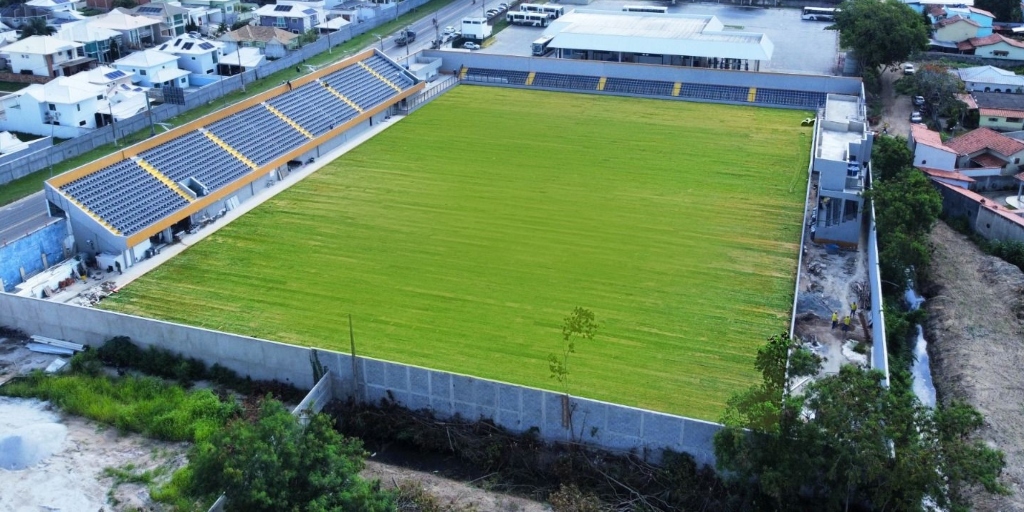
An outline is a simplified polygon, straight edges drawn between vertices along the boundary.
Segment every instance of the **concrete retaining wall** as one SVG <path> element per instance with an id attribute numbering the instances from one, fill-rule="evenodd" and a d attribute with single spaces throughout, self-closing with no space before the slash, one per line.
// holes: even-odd
<path id="1" fill-rule="evenodd" d="M 209 364 L 217 363 L 254 379 L 275 379 L 308 389 L 313 387 L 309 349 L 280 343 L 99 310 L 4 294 L 0 294 L 0 325 L 16 328 L 25 332 L 94 345 L 118 335 L 128 336 L 141 346 L 157 346 L 195 357 Z M 375 401 L 388 397 L 411 409 L 429 409 L 442 418 L 457 416 L 473 420 L 485 418 L 513 431 L 522 432 L 535 428 L 541 438 L 550 441 L 563 441 L 570 438 L 570 432 L 562 426 L 562 397 L 559 393 L 358 356 L 354 365 L 350 354 L 317 350 L 320 361 L 330 371 L 333 396 L 339 398 L 354 396 L 360 400 Z M 714 464 L 712 437 L 722 427 L 714 423 L 581 398 L 572 398 L 570 407 L 574 410 L 574 428 L 579 440 L 597 447 L 615 451 L 632 450 L 646 451 L 651 460 L 658 460 L 663 449 L 690 453 L 701 464 Z"/>
<path id="2" fill-rule="evenodd" d="M 967 219 L 972 230 L 987 240 L 1012 240 L 1024 242 L 1024 218 L 999 207 L 991 200 L 987 199 L 971 191 L 933 181 L 933 184 L 940 194 L 943 206 L 942 212 L 945 217 L 950 218 L 962 217 Z"/>
<path id="3" fill-rule="evenodd" d="M 873 202 L 869 202 L 869 208 L 868 257 L 868 279 L 872 299 L 870 313 L 872 324 L 872 345 L 871 364 L 872 368 L 883 372 L 885 376 L 885 386 L 888 387 L 890 378 L 884 320 L 881 272 L 879 260 L 875 214 Z"/>
<path id="4" fill-rule="evenodd" d="M 63 243 L 68 234 L 67 222 L 62 219 L 55 219 L 52 223 L 9 243 L 0 240 L 0 278 L 3 283 L 3 287 L 0 291 L 13 291 L 15 285 L 22 283 L 21 269 L 24 269 L 25 275 L 30 276 L 44 270 L 42 255 L 46 254 L 48 264 L 53 265 L 64 259 Z"/>

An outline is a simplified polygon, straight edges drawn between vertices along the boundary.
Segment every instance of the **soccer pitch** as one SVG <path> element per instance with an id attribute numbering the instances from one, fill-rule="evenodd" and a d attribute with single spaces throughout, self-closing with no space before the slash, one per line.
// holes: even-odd
<path id="1" fill-rule="evenodd" d="M 352 314 L 358 354 L 560 391 L 548 368 L 548 355 L 561 349 L 561 321 L 578 305 L 594 310 L 600 327 L 595 340 L 580 342 L 570 360 L 571 394 L 716 421 L 729 395 L 759 380 L 752 365 L 757 348 L 767 336 L 788 330 L 799 243 L 811 131 L 799 123 L 808 114 L 798 111 L 468 86 L 461 85 L 102 302 L 103 308 L 269 339 L 348 352 L 348 315 Z"/>

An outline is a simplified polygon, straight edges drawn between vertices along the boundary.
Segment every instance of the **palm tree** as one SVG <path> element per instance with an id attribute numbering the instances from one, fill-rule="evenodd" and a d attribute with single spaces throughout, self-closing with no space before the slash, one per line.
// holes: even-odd
<path id="1" fill-rule="evenodd" d="M 45 18 L 39 17 L 33 17 L 26 23 L 22 24 L 20 28 L 21 32 L 20 38 L 23 39 L 35 35 L 53 35 L 57 30 L 48 25 Z"/>

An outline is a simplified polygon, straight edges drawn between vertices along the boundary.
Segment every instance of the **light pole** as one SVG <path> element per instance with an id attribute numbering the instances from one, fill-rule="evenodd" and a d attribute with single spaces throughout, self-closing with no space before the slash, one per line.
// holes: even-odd
<path id="1" fill-rule="evenodd" d="M 109 96 L 108 99 L 108 107 L 111 117 L 111 121 L 112 131 L 115 147 L 118 143 L 116 132 L 116 126 L 114 116 L 112 110 L 112 105 L 109 101 Z"/>
<path id="2" fill-rule="evenodd" d="M 59 120 L 60 116 L 60 112 L 56 111 L 49 113 L 51 128 L 51 145 L 54 137 L 54 127 Z M 48 151 L 49 169 L 49 174 L 52 179 L 53 173 L 53 166 L 52 168 L 53 160 L 53 156 L 52 151 Z M 48 149 L 52 150 L 52 147 Z"/>
<path id="3" fill-rule="evenodd" d="M 243 93 L 245 93 L 244 69 L 242 66 L 242 62 L 240 50 L 242 48 L 240 42 L 236 47 L 236 52 L 238 56 L 239 73 L 241 84 L 241 88 Z"/>
<path id="4" fill-rule="evenodd" d="M 406 65 L 408 68 L 408 64 L 409 52 L 410 52 L 409 47 L 411 45 L 411 41 L 409 41 L 409 35 L 411 32 L 411 25 L 406 28 L 405 36 L 406 42 L 405 46 L 406 48 Z"/>
<path id="5" fill-rule="evenodd" d="M 148 89 L 145 94 L 146 100 L 147 114 L 149 118 L 151 131 L 150 136 L 155 136 L 155 129 L 152 114 L 149 93 Z"/>
<path id="6" fill-rule="evenodd" d="M 379 41 L 382 53 L 384 52 L 383 37 L 383 36 L 376 34 L 372 34 L 372 36 L 377 38 Z"/>

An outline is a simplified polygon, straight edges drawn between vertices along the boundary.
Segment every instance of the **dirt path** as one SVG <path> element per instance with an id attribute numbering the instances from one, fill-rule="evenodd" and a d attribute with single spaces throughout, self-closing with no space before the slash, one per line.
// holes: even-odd
<path id="1" fill-rule="evenodd" d="M 880 132 L 888 124 L 888 134 L 909 137 L 910 125 L 909 117 L 912 111 L 911 100 L 906 96 L 896 96 L 893 83 L 903 76 L 900 70 L 895 71 L 885 70 L 882 76 L 882 91 L 881 96 L 883 104 L 883 113 L 879 125 L 872 127 Z"/>
<path id="2" fill-rule="evenodd" d="M 940 221 L 930 238 L 934 247 L 932 277 L 925 306 L 929 313 L 926 329 L 934 381 L 939 399 L 944 402 L 954 398 L 964 399 L 976 407 L 985 417 L 985 424 L 980 432 L 982 439 L 1005 453 L 1007 466 L 1003 478 L 1014 494 L 1008 497 L 991 496 L 981 492 L 976 496 L 976 511 L 1024 511 L 1024 371 L 1024 279 L 1024 273 L 1015 267 L 998 259 L 984 254 L 966 238 Z"/>

